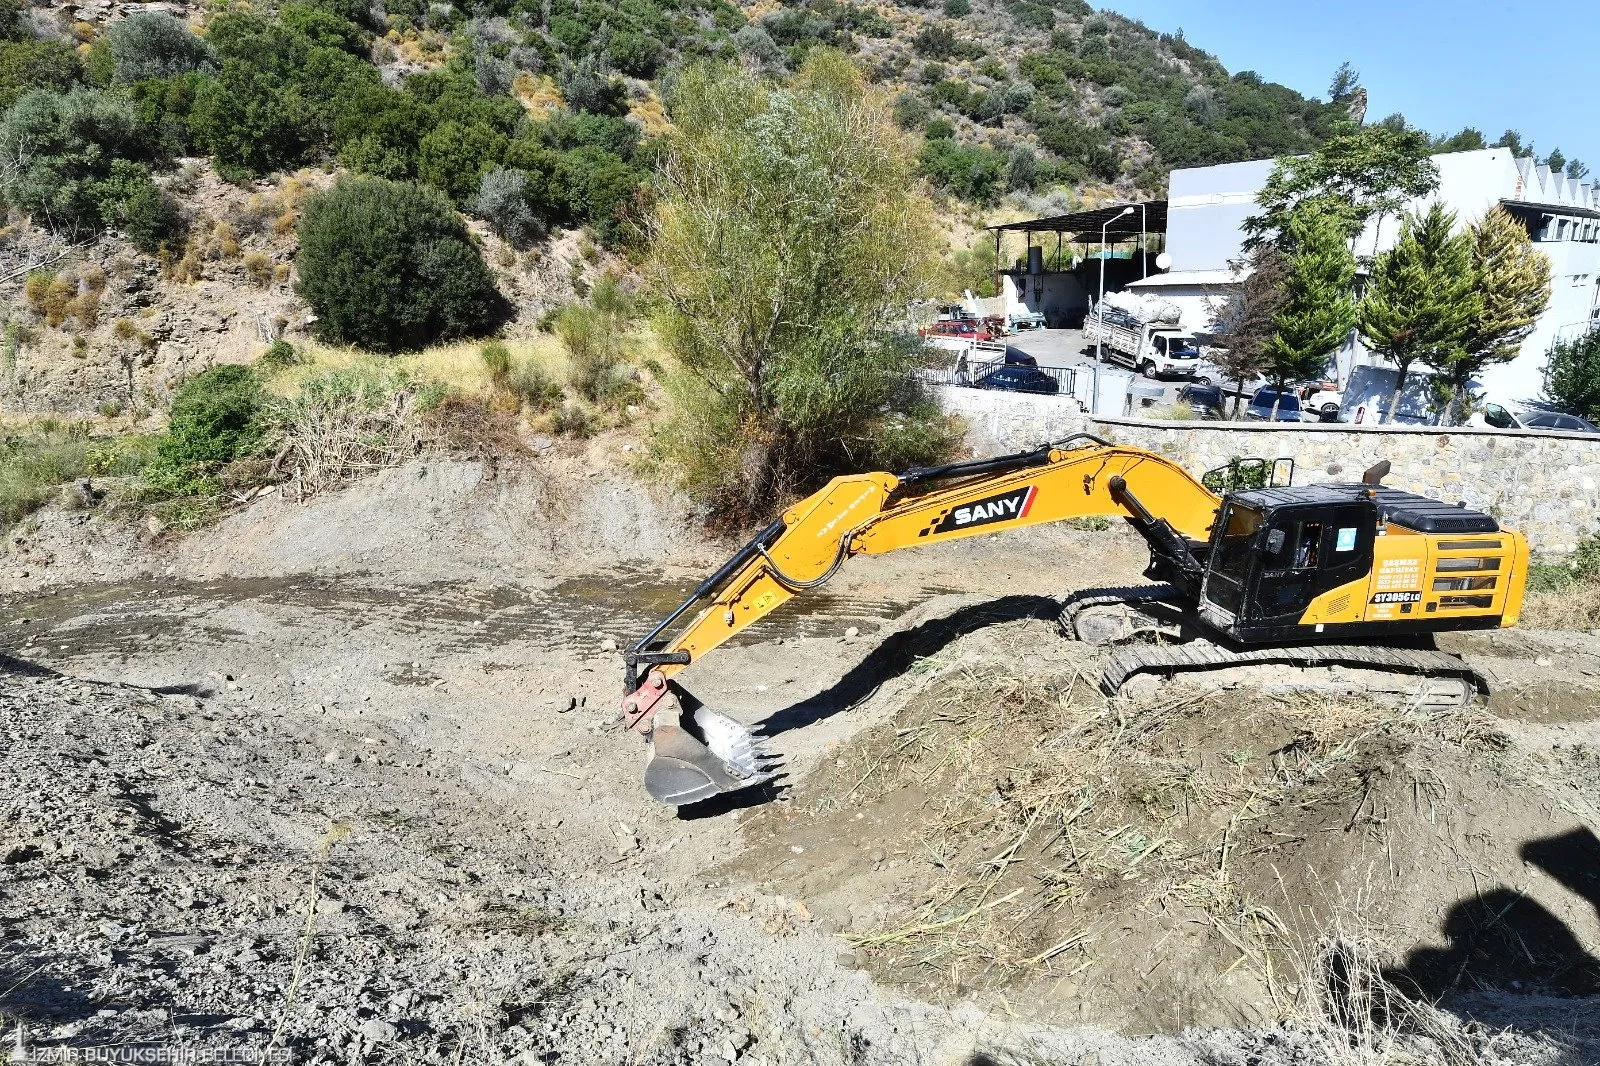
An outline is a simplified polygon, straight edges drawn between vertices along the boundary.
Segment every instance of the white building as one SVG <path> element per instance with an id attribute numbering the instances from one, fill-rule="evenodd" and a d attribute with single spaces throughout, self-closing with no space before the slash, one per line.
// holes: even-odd
<path id="1" fill-rule="evenodd" d="M 1515 158 L 1508 148 L 1489 149 L 1433 156 L 1441 180 L 1434 193 L 1409 205 L 1409 211 L 1426 210 L 1436 199 L 1456 214 L 1459 226 L 1466 226 L 1498 203 L 1527 225 L 1536 246 L 1552 263 L 1552 295 L 1549 307 L 1514 361 L 1486 370 L 1483 383 L 1492 395 L 1513 401 L 1535 399 L 1540 395 L 1546 353 L 1554 342 L 1569 339 L 1600 324 L 1600 188 L 1535 165 L 1531 158 Z M 1184 310 L 1184 327 L 1204 331 L 1211 321 L 1211 302 L 1235 283 L 1228 264 L 1240 257 L 1244 218 L 1259 211 L 1254 199 L 1275 166 L 1272 159 L 1172 171 L 1169 184 L 1167 250 L 1171 257 L 1171 271 L 1129 284 L 1136 291 L 1158 291 Z M 1399 220 L 1392 216 L 1375 220 L 1357 241 L 1357 255 L 1368 258 L 1391 247 L 1399 234 Z M 1341 381 L 1354 361 L 1380 361 L 1358 345 L 1338 355 Z"/>

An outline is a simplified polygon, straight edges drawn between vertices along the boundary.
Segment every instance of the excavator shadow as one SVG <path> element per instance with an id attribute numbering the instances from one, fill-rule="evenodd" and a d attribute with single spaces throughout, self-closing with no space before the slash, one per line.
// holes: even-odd
<path id="1" fill-rule="evenodd" d="M 1410 994 L 1436 999 L 1454 992 L 1493 989 L 1545 992 L 1563 996 L 1592 996 L 1600 992 L 1600 957 L 1561 918 L 1522 891 L 1504 885 L 1488 888 L 1453 904 L 1440 925 L 1444 946 L 1422 945 L 1408 953 L 1402 966 L 1385 973 L 1390 980 Z M 1566 890 L 1600 911 L 1600 838 L 1585 827 L 1558 835 L 1526 841 L 1518 853 L 1525 862 L 1544 871 Z"/>
<path id="2" fill-rule="evenodd" d="M 834 685 L 813 697 L 777 711 L 753 728 L 766 739 L 819 722 L 856 706 L 872 695 L 884 682 L 904 672 L 916 660 L 935 653 L 959 638 L 987 626 L 1029 618 L 1054 619 L 1061 609 L 1058 597 L 1038 595 L 1013 595 L 963 607 L 942 618 L 931 619 L 887 637 Z"/>
<path id="3" fill-rule="evenodd" d="M 41 665 L 4 653 L 0 653 L 0 675 L 10 674 L 15 675 L 39 677 L 56 677 L 60 676 L 57 672 Z"/>

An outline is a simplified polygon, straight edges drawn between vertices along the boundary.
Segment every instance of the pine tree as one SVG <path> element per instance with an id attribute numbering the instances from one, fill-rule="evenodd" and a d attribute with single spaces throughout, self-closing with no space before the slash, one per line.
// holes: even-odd
<path id="1" fill-rule="evenodd" d="M 1406 215 L 1398 244 L 1378 258 L 1359 316 L 1360 327 L 1370 347 L 1397 363 L 1399 376 L 1382 420 L 1391 423 L 1414 361 L 1443 364 L 1464 352 L 1469 327 L 1482 308 L 1472 267 L 1472 241 L 1467 233 L 1452 235 L 1455 216 L 1435 202 L 1423 216 Z"/>
<path id="2" fill-rule="evenodd" d="M 1549 259 L 1533 246 L 1526 229 L 1504 209 L 1496 205 L 1468 229 L 1474 287 L 1479 298 L 1476 313 L 1472 316 L 1462 346 L 1454 351 L 1424 354 L 1425 361 L 1439 376 L 1447 399 L 1446 416 L 1452 424 L 1459 423 L 1468 412 L 1468 383 L 1486 367 L 1514 359 L 1551 297 L 1551 265 Z"/>
<path id="3" fill-rule="evenodd" d="M 1330 356 L 1343 342 L 1356 323 L 1353 285 L 1356 263 L 1338 217 L 1308 208 L 1291 214 L 1282 235 L 1287 257 L 1287 273 L 1283 288 L 1283 302 L 1275 318 L 1276 334 L 1267 342 L 1265 373 L 1280 394 L 1289 382 L 1323 375 Z M 1275 400 L 1272 418 L 1278 413 Z"/>
<path id="4" fill-rule="evenodd" d="M 1582 336 L 1552 345 L 1544 371 L 1544 391 L 1546 398 L 1562 409 L 1590 420 L 1600 419 L 1600 328 L 1594 328 Z"/>

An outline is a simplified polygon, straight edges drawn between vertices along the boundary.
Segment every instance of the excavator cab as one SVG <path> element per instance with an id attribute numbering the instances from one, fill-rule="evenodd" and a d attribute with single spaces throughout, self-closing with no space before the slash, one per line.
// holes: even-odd
<path id="1" fill-rule="evenodd" d="M 1201 620 L 1242 644 L 1305 639 L 1306 633 L 1351 637 L 1388 636 L 1501 626 L 1520 606 L 1520 573 L 1526 569 L 1521 537 L 1503 532 L 1492 515 L 1389 488 L 1363 483 L 1238 491 L 1225 496 L 1203 554 L 1205 573 L 1197 598 Z"/>
<path id="2" fill-rule="evenodd" d="M 1314 488 L 1260 490 L 1232 494 L 1224 500 L 1209 547 L 1207 572 L 1199 594 L 1202 617 L 1234 639 L 1247 642 L 1276 639 L 1299 630 L 1302 618 L 1320 595 L 1365 579 L 1371 571 L 1378 516 L 1374 500 L 1355 494 Z"/>

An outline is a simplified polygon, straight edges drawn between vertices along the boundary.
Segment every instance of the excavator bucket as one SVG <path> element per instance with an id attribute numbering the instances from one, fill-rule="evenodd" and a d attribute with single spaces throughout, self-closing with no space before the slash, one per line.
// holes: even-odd
<path id="1" fill-rule="evenodd" d="M 764 783 L 774 776 L 762 744 L 741 722 L 703 705 L 686 691 L 680 703 L 677 685 L 658 704 L 649 740 L 649 757 L 645 771 L 645 786 L 650 795 L 660 802 L 678 807 L 724 793 Z M 684 702 L 694 708 L 686 711 Z"/>

